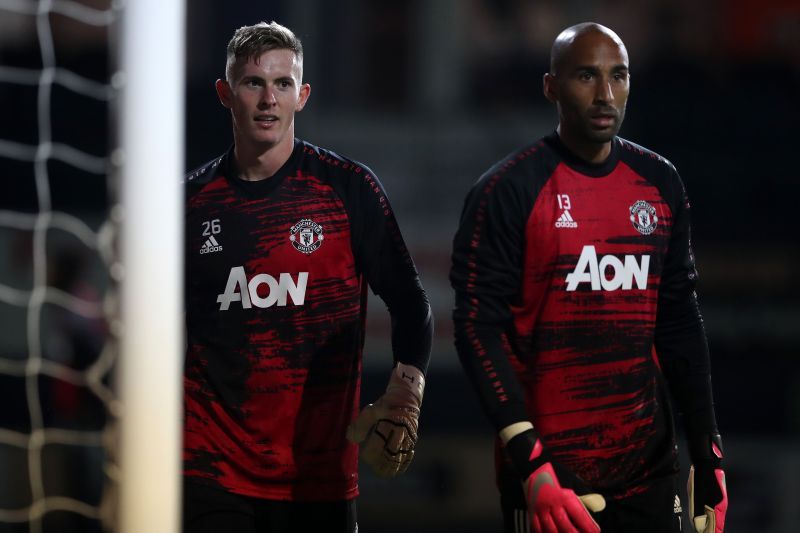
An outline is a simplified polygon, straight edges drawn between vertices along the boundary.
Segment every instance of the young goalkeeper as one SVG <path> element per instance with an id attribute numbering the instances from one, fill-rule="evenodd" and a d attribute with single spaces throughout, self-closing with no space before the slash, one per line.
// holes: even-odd
<path id="1" fill-rule="evenodd" d="M 219 100 L 231 113 L 234 143 L 226 152 L 188 175 L 186 182 L 186 316 L 188 343 L 185 366 L 184 491 L 184 531 L 194 533 L 233 531 L 239 533 L 316 531 L 354 533 L 357 529 L 356 514 L 358 443 L 363 460 L 382 476 L 391 477 L 404 471 L 413 457 L 433 325 L 428 301 L 382 185 L 367 166 L 294 137 L 294 117 L 307 103 L 312 87 L 302 79 L 303 56 L 301 43 L 289 29 L 273 22 L 238 28 L 228 45 L 225 78 L 215 81 Z M 392 343 L 395 361 L 386 394 L 358 415 L 361 362 L 368 285 L 386 303 L 392 320 Z"/>

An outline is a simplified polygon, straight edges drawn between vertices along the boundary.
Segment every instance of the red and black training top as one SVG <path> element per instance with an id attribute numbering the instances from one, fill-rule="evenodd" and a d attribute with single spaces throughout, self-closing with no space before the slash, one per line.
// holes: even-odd
<path id="1" fill-rule="evenodd" d="M 239 180 L 232 149 L 186 177 L 186 318 L 188 343 L 185 366 L 184 474 L 193 482 L 208 484 L 239 494 L 271 500 L 345 500 L 357 496 L 357 447 L 345 440 L 345 432 L 358 410 L 367 285 L 386 303 L 392 319 L 392 343 L 395 360 L 426 370 L 430 355 L 432 322 L 429 304 L 383 188 L 369 168 L 298 139 L 290 157 L 274 176 L 255 182 Z"/>
<path id="2" fill-rule="evenodd" d="M 708 348 L 694 290 L 696 272 L 689 238 L 689 206 L 684 187 L 673 165 L 659 155 L 621 138 L 614 138 L 610 155 L 602 165 L 587 164 L 569 152 L 555 133 L 504 158 L 481 177 L 467 198 L 454 245 L 451 281 L 456 291 L 455 324 L 458 355 L 497 431 L 515 422 L 530 420 L 555 459 L 584 479 L 592 488 L 614 498 L 641 491 L 651 480 L 677 471 L 675 432 L 664 375 L 679 391 L 681 398 L 698 396 L 685 383 L 709 382 Z M 701 388 L 702 404 L 710 404 L 710 386 Z M 713 412 L 701 424 L 713 425 Z M 510 463 L 500 460 L 499 469 L 511 468 Z"/>

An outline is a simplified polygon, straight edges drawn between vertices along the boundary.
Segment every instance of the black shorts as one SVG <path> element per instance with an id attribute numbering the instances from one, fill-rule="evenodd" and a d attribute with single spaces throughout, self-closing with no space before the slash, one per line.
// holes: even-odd
<path id="1" fill-rule="evenodd" d="M 183 507 L 183 533 L 214 533 L 225 532 L 248 533 L 291 533 L 303 531 L 321 531 L 333 533 L 357 533 L 356 508 L 355 499 L 329 502 L 300 502 L 267 500 L 234 494 L 221 489 L 190 482 L 184 482 Z"/>
<path id="2" fill-rule="evenodd" d="M 644 531 L 651 533 L 680 533 L 682 525 L 682 506 L 679 497 L 679 488 L 677 475 L 655 480 L 646 491 L 620 500 L 606 499 L 606 508 L 601 512 L 591 514 L 604 533 L 622 533 Z M 501 481 L 501 505 L 503 513 L 505 533 L 528 533 L 531 529 L 521 482 L 517 479 Z"/>

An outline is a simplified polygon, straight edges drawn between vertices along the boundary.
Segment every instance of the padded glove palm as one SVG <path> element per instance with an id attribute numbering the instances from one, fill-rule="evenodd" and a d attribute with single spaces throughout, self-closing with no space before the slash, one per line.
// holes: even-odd
<path id="1" fill-rule="evenodd" d="M 416 367 L 399 363 L 393 371 L 385 394 L 372 404 L 366 406 L 347 430 L 347 439 L 361 446 L 360 454 L 362 459 L 379 477 L 390 478 L 404 472 L 412 461 L 417 440 L 418 422 L 425 381 L 424 375 Z"/>

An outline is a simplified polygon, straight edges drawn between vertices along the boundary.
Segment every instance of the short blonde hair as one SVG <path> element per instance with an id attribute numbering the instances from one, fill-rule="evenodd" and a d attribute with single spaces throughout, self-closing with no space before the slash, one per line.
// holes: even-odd
<path id="1" fill-rule="evenodd" d="M 263 21 L 251 26 L 243 26 L 236 30 L 227 47 L 227 55 L 225 75 L 228 82 L 233 82 L 235 68 L 238 63 L 260 57 L 266 51 L 277 49 L 287 49 L 294 53 L 302 70 L 303 52 L 302 43 L 290 29 L 274 21 L 267 23 Z"/>

